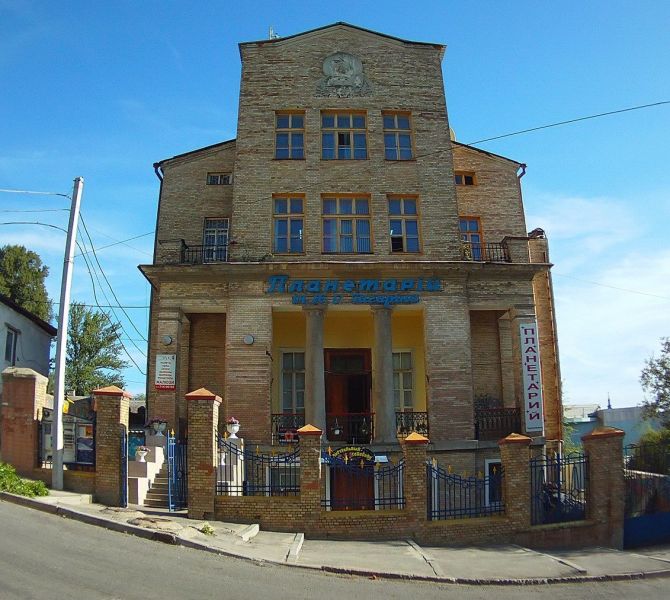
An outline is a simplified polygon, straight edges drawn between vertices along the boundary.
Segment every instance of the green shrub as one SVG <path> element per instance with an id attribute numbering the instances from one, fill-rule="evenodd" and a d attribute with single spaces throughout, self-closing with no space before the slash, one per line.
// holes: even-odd
<path id="1" fill-rule="evenodd" d="M 30 497 L 41 496 L 47 496 L 49 491 L 44 482 L 24 479 L 17 475 L 14 467 L 5 463 L 0 463 L 0 491 L 4 491 L 19 495 Z"/>

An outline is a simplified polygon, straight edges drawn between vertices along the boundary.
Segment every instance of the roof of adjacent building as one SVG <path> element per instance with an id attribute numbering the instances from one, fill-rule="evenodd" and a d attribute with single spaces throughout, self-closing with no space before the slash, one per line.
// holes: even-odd
<path id="1" fill-rule="evenodd" d="M 18 313 L 32 321 L 46 332 L 53 337 L 57 335 L 58 330 L 54 327 L 31 312 L 22 307 L 8 297 L 0 294 L 0 302 L 4 304 Z"/>
<path id="2" fill-rule="evenodd" d="M 334 23 L 302 32 L 285 37 L 281 36 L 276 38 L 259 40 L 255 41 L 241 42 L 238 46 L 251 45 L 256 45 L 275 44 L 321 32 L 329 29 L 340 28 L 347 28 L 381 37 L 406 44 L 434 47 L 440 50 L 440 56 L 442 57 L 446 48 L 444 44 L 407 40 L 344 22 L 340 21 Z"/>

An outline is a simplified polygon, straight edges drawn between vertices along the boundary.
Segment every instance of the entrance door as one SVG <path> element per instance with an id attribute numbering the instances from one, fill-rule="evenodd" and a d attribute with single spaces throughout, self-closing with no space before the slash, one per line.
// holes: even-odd
<path id="1" fill-rule="evenodd" d="M 325 349 L 325 379 L 327 426 L 327 437 L 329 441 L 360 445 L 370 443 L 373 435 L 373 424 L 371 410 L 371 362 L 370 349 Z M 367 465 L 359 466 L 359 460 L 348 464 L 333 464 L 330 469 L 331 510 L 351 510 L 374 509 L 374 487 L 373 466 Z"/>
<path id="2" fill-rule="evenodd" d="M 324 353 L 325 367 L 325 382 L 327 425 L 327 439 L 346 443 L 367 444 L 372 440 L 373 426 L 370 404 L 371 400 L 370 349 L 326 349 Z"/>

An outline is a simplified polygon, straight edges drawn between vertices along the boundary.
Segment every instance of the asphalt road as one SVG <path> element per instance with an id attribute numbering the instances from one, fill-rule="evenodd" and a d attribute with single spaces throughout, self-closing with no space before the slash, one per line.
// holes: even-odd
<path id="1" fill-rule="evenodd" d="M 667 578 L 635 581 L 541 586 L 469 586 L 347 577 L 287 567 L 269 566 L 145 540 L 0 501 L 0 600 L 29 599 L 139 599 L 181 600 L 219 598 L 285 599 L 317 598 L 321 600 L 371 598 L 414 600 L 429 598 L 468 600 L 579 599 L 597 600 L 625 598 L 667 599 L 670 582 Z M 491 572 L 495 573 L 495 560 L 491 559 Z"/>

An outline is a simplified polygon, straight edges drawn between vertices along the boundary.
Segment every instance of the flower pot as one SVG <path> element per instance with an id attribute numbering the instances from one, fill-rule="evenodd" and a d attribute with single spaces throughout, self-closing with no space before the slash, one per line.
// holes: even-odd
<path id="1" fill-rule="evenodd" d="M 162 422 L 154 422 L 152 425 L 156 436 L 163 436 L 164 431 L 166 430 L 167 424 L 168 423 Z"/>
<path id="2" fill-rule="evenodd" d="M 239 422 L 235 424 L 227 424 L 226 427 L 230 439 L 238 439 L 236 435 L 240 428 Z"/>
<path id="3" fill-rule="evenodd" d="M 145 458 L 148 452 L 145 450 L 136 450 L 135 453 L 135 460 L 138 462 L 146 462 Z"/>

